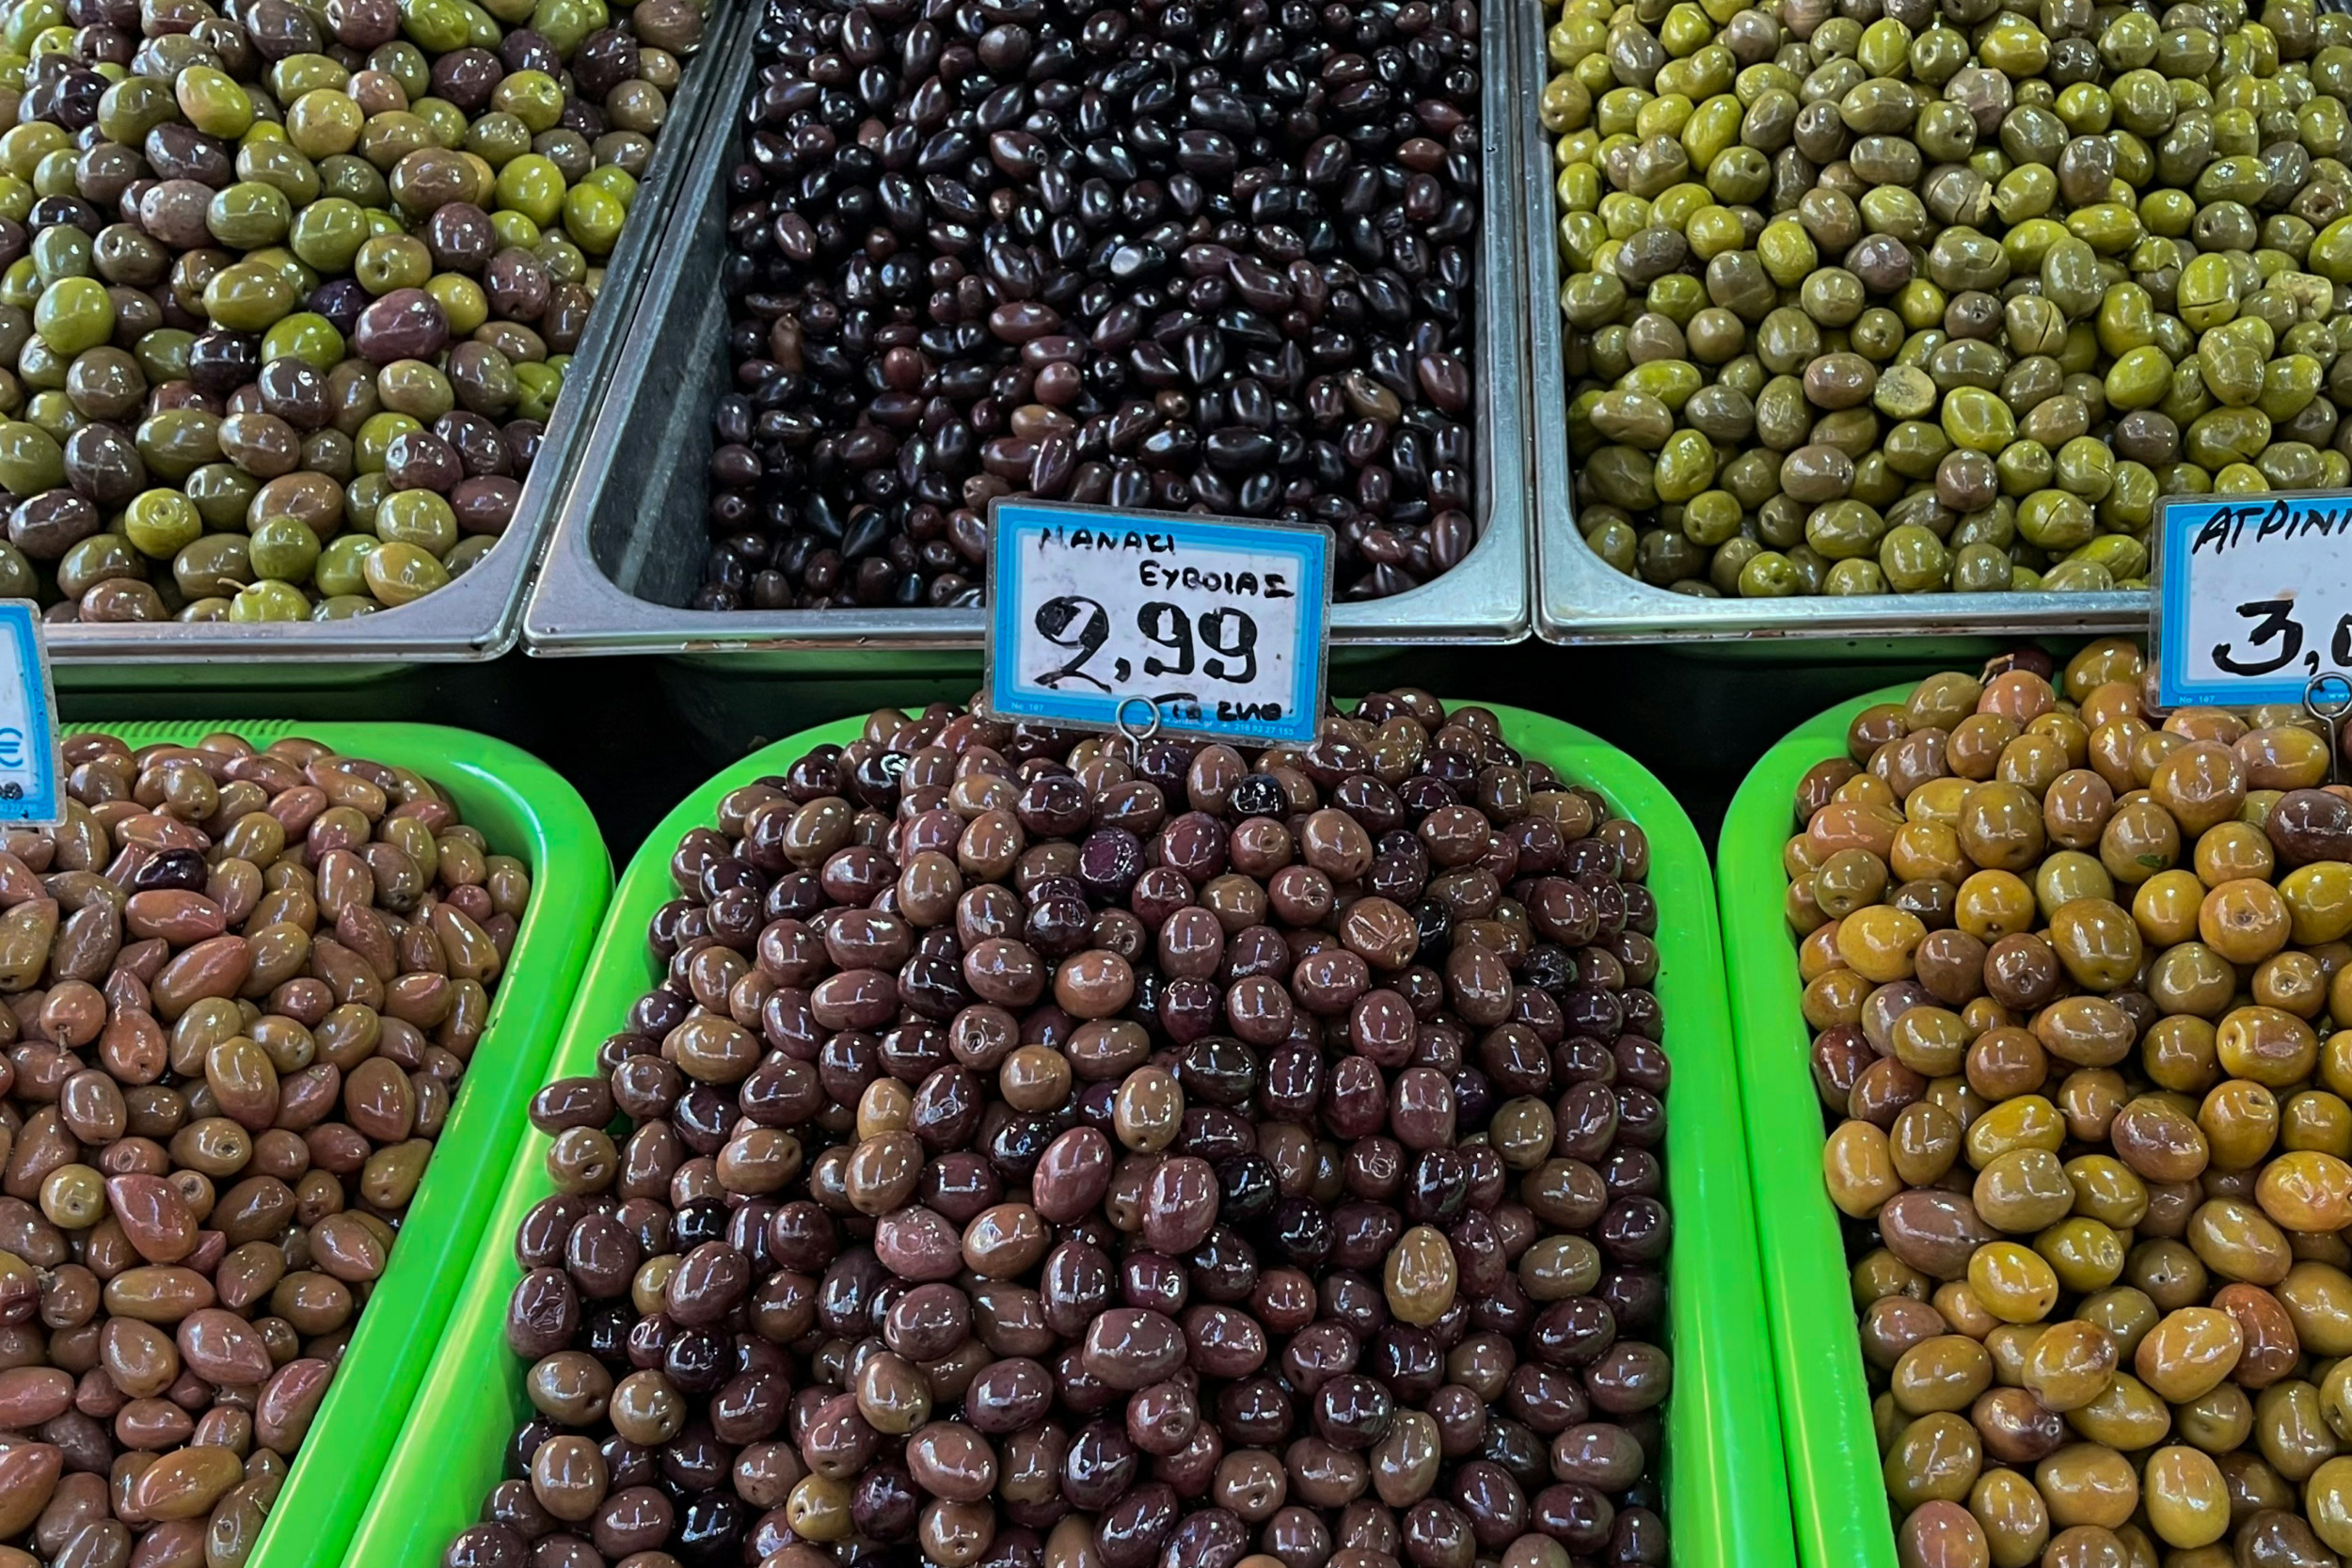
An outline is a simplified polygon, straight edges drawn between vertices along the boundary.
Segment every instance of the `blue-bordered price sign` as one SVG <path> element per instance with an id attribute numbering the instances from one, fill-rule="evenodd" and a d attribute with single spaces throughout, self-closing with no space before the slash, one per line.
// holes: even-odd
<path id="1" fill-rule="evenodd" d="M 1263 744 L 1306 743 L 1314 737 L 1323 705 L 1332 569 L 1330 532 L 1321 528 L 1185 515 L 1136 513 L 1093 506 L 999 499 L 990 506 L 986 707 L 992 717 L 1103 730 L 1157 728 L 1179 734 Z"/>
<path id="2" fill-rule="evenodd" d="M 0 823 L 25 826 L 56 826 L 63 821 L 55 701 L 38 607 L 27 599 L 0 599 Z"/>
<path id="3" fill-rule="evenodd" d="M 2157 593 L 2150 642 L 2159 675 L 2158 701 L 2167 707 L 2196 705 L 2233 707 L 2301 703 L 2314 675 L 2352 672 L 2352 491 L 2175 497 L 2161 501 L 2155 521 Z"/>

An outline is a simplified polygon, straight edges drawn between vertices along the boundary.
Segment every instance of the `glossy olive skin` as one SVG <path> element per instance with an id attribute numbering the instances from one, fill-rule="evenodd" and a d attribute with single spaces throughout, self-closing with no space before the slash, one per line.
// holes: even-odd
<path id="1" fill-rule="evenodd" d="M 349 1418 L 321 1410 L 379 1283 L 414 1248 L 401 1241 L 429 1170 L 527 919 L 532 874 L 461 820 L 455 800 L 408 766 L 350 755 L 295 735 L 256 745 L 228 730 L 137 746 L 105 732 L 69 733 L 60 743 L 65 822 L 54 829 L 9 828 L 0 847 L 0 968 L 15 1000 L 14 1035 L 0 1061 L 0 1128 L 8 1191 L 0 1196 L 0 1419 L 11 1434 L 0 1465 L 0 1536 L 68 1561 L 171 1560 L 190 1544 L 247 1555 L 306 1442 L 335 1452 L 355 1441 Z M 592 1357 L 551 1360 L 532 1393 L 557 1409 L 598 1409 L 612 1379 Z"/>
<path id="2" fill-rule="evenodd" d="M 555 1190 L 525 1217 L 505 1326 L 537 1411 L 513 1446 L 536 1512 L 491 1506 L 443 1555 L 457 1566 L 589 1530 L 600 1549 L 757 1556 L 911 1546 L 942 1564 L 1099 1558 L 1138 1568 L 1173 1550 L 1322 1564 L 1353 1551 L 1433 1568 L 1556 1544 L 1642 1564 L 1666 1549 L 1659 1489 L 1675 1366 L 1661 1344 L 1675 1221 L 1663 1141 L 1673 1080 L 1646 834 L 1597 794 L 1514 750 L 1495 714 L 1406 691 L 1372 695 L 1307 747 L 1257 752 L 1156 737 L 1135 746 L 995 722 L 947 707 L 872 714 L 849 744 L 820 746 L 728 793 L 670 855 L 673 891 L 647 926 L 650 987 L 532 1103 Z"/>

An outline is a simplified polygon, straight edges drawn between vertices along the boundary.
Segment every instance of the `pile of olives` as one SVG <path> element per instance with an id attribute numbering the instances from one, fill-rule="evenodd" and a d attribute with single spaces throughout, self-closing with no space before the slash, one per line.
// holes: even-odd
<path id="1" fill-rule="evenodd" d="M 1884 1478 L 1905 1563 L 2334 1567 L 2352 1544 L 2352 792 L 2328 784 L 2328 743 L 2293 710 L 2153 709 L 2138 651 L 2111 641 L 2086 648 L 2058 676 L 2039 655 L 1980 678 L 1944 673 L 1852 721 L 1846 755 L 1819 764 L 1801 782 L 1786 860 L 1816 1082 L 1832 1128 L 1822 1154 L 1829 1195 L 1845 1216 Z"/>
<path id="2" fill-rule="evenodd" d="M 251 1554 L 390 1257 L 480 1040 L 532 892 L 528 870 L 463 821 L 439 788 L 415 772 L 289 736 L 261 749 L 221 733 L 188 748 L 82 734 L 64 742 L 70 793 L 62 827 L 0 836 L 0 1568 L 243 1565 Z"/>
<path id="3" fill-rule="evenodd" d="M 1601 559 L 1651 583 L 1703 596 L 2145 588 L 2148 531 L 2160 496 L 2341 487 L 2352 479 L 2352 340 L 2351 280 L 2352 16 L 2316 11 L 2312 0 L 2266 0 L 2256 22 L 2244 0 L 2123 6 L 2072 0 L 1787 0 L 1757 9 L 1727 0 L 1567 0 L 1551 27 L 1540 122 L 1553 135 L 1578 528 Z"/>
<path id="4" fill-rule="evenodd" d="M 682 71 L 704 28 L 697 0 L 641 0 L 613 18 L 600 0 L 11 0 L 0 15 L 0 486 L 8 494 L 0 594 L 42 598 L 53 620 L 96 622 L 337 620 L 414 601 L 482 560 L 507 528 Z"/>
<path id="5" fill-rule="evenodd" d="M 649 937 L 659 975 L 581 1075 L 549 1085 L 532 1106 L 553 1191 L 522 1220 L 505 1329 L 533 1408 L 479 1518 L 446 1547 L 442 1567 L 930 1564 L 945 1568 L 1662 1568 L 1671 1560 L 1657 1480 L 1672 1366 L 1661 1345 L 1671 1228 L 1659 1151 L 1670 1091 L 1645 835 L 1594 794 L 1510 749 L 1495 713 L 1405 691 L 1373 695 L 1302 749 L 1083 736 L 954 711 L 877 712 L 848 747 L 826 745 L 733 792 L 677 845 Z"/>
<path id="6" fill-rule="evenodd" d="M 983 594 L 990 502 L 1002 497 L 1319 524 L 1331 531 L 1336 596 L 1354 602 L 1405 593 L 1455 567 L 1477 545 L 1475 238 L 1481 220 L 1481 10 L 1472 0 L 1224 0 L 1099 6 L 1092 0 L 990 0 L 961 8 L 907 0 L 766 0 L 727 226 L 732 379 L 716 410 L 701 610 L 977 606 Z"/>

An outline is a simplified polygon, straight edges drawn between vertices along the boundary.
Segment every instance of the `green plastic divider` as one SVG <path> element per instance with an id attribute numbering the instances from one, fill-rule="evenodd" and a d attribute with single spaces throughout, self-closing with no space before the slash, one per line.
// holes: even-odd
<path id="1" fill-rule="evenodd" d="M 1793 1568 L 1795 1559 L 1762 1312 L 1762 1293 L 1711 883 L 1704 849 L 1688 818 L 1660 782 L 1622 752 L 1557 720 L 1489 704 L 1520 751 L 1597 789 L 1645 829 L 1651 846 L 1650 883 L 1661 907 L 1660 995 L 1673 1064 L 1665 1163 L 1677 1235 L 1668 1281 L 1675 1374 L 1666 1460 L 1669 1524 L 1677 1568 Z M 508 1438 L 532 1412 L 521 1383 L 526 1367 L 505 1347 L 504 1308 L 521 1272 L 507 1243 L 531 1207 L 554 1190 L 542 1165 L 546 1140 L 535 1133 L 523 1139 L 483 1249 L 348 1560 L 353 1568 L 429 1568 L 504 1474 Z M 648 920 L 674 894 L 668 859 L 684 832 L 709 824 L 724 793 L 764 775 L 779 774 L 812 745 L 856 738 L 864 721 L 852 718 L 777 742 L 723 770 L 669 814 L 626 868 L 551 1065 L 550 1076 L 594 1073 L 596 1050 L 663 972 L 644 939 Z"/>
<path id="2" fill-rule="evenodd" d="M 1874 703 L 1901 700 L 1909 688 L 1898 685 L 1867 694 L 1820 713 L 1772 747 L 1752 769 L 1732 801 L 1718 845 L 1717 865 L 1756 1209 L 1760 1219 L 1765 1289 L 1800 1553 L 1807 1568 L 1897 1568 L 1894 1523 L 1883 1482 L 1841 1227 L 1821 1179 L 1820 1151 L 1827 1135 L 1809 1062 L 1811 1035 L 1803 1018 L 1796 945 L 1785 923 L 1783 846 L 1796 830 L 1791 811 L 1796 786 L 1812 765 L 1845 754 L 1846 729 L 1855 714 Z"/>
<path id="3" fill-rule="evenodd" d="M 133 745 L 193 744 L 211 733 L 232 733 L 261 747 L 290 736 L 304 736 L 348 754 L 411 768 L 448 791 L 467 823 L 481 830 L 494 852 L 513 855 L 530 865 L 533 892 L 493 999 L 491 1014 L 395 1244 L 248 1564 L 250 1568 L 305 1568 L 339 1560 L 368 1505 L 395 1435 L 427 1369 L 524 1126 L 528 1097 L 542 1078 L 564 1010 L 588 955 L 612 886 L 611 863 L 590 811 L 570 784 L 536 758 L 504 742 L 451 727 L 409 723 L 245 721 L 130 722 L 69 727 L 115 735 Z"/>

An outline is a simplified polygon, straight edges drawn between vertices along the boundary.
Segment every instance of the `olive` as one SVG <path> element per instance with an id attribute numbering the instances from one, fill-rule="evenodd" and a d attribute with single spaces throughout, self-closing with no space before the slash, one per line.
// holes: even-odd
<path id="1" fill-rule="evenodd" d="M 290 734 L 260 745 L 226 729 L 191 743 L 72 732 L 59 744 L 67 822 L 12 832 L 5 862 L 22 895 L 0 920 L 0 967 L 28 1003 L 28 1036 L 0 1067 L 0 1118 L 21 1197 L 0 1199 L 0 1316 L 51 1326 L 9 1340 L 0 1382 L 0 1421 L 45 1440 L 12 1443 L 0 1463 L 0 1529 L 29 1545 L 69 1529 L 56 1552 L 119 1561 L 139 1530 L 244 1556 L 313 1427 L 373 1287 L 412 1244 L 398 1242 L 478 1044 L 531 896 L 532 874 L 460 818 L 456 801 L 413 770 Z M 599 1359 L 553 1347 L 530 1378 L 533 1400 L 580 1419 L 600 1415 L 614 1380 Z M 184 528 L 180 493 L 154 489 L 133 500 L 135 546 L 166 553 Z M 516 1333 L 530 1339 L 573 1311 L 579 1298 L 547 1291 Z M 285 550 L 299 519 L 253 542 L 259 560 Z M 561 1493 L 582 1472 L 550 1455 L 546 1473 Z M 626 1249 L 616 1238 L 596 1261 L 616 1272 Z M 200 91 L 233 108 L 228 78 Z M 96 586 L 147 589 L 150 582 L 116 576 Z"/>
<path id="2" fill-rule="evenodd" d="M 2339 1456 L 2352 1385 L 2352 986 L 2340 985 L 2352 892 L 2343 874 L 2352 826 L 2325 780 L 2327 744 L 2280 710 L 2150 709 L 2154 685 L 2137 646 L 2108 639 L 2059 660 L 2034 649 L 1922 681 L 1900 701 L 1863 705 L 1846 725 L 1844 752 L 1802 777 L 1783 861 L 1815 1084 L 1825 1110 L 1824 1189 L 1844 1227 L 1897 1548 L 1926 1560 L 2127 1563 L 2142 1539 L 2169 1562 L 2327 1560 L 2352 1543 L 2352 1462 Z M 2002 391 L 2032 419 L 2066 394 L 2064 378 L 2020 360 Z M 2181 296 L 2209 314 L 2250 291 L 2227 261 L 2198 269 Z M 2039 300 L 2084 290 L 2084 259 L 2052 238 Z M 2006 55 L 2034 41 L 2017 15 L 1990 19 L 1979 46 Z M 2106 152 L 2069 155 L 2059 145 L 2056 181 L 2103 167 Z M 2065 327 L 2027 308 L 2010 325 L 2049 338 Z M 2108 296 L 2102 324 L 2136 319 L 2142 303 Z M 2155 30 L 2120 22 L 2134 51 L 2158 47 Z M 2022 146 L 2046 133 L 2039 118 L 2003 130 Z M 1930 356 L 1969 388 L 1966 359 Z"/>
<path id="3" fill-rule="evenodd" d="M 409 603 L 479 562 L 512 520 L 514 498 L 402 445 L 381 412 L 433 423 L 462 401 L 509 449 L 497 478 L 518 484 L 527 471 L 680 76 L 703 32 L 691 0 L 668 0 L 644 15 L 664 45 L 571 0 L 494 17 L 457 0 L 421 0 L 412 12 L 358 0 L 335 19 L 261 0 L 234 17 L 77 17 L 45 5 L 21 18 L 9 47 L 44 63 L 7 98 L 0 205 L 12 233 L 0 319 L 0 474 L 25 595 L 58 600 L 52 618 L 88 622 L 332 618 Z M 421 529 L 401 509 L 389 534 L 376 522 L 388 491 L 434 515 Z M 369 575 L 349 538 L 402 545 Z M 527 64 L 507 71 L 494 52 L 519 39 Z M 290 481 L 326 504 L 289 508 Z M 596 38 L 584 79 L 564 67 Z"/>
<path id="4" fill-rule="evenodd" d="M 1550 143 L 1567 446 L 1580 531 L 1602 559 L 1656 585 L 1702 596 L 2142 589 L 2152 578 L 2148 533 L 2162 495 L 2255 493 L 2352 482 L 2352 383 L 2332 372 L 2345 339 L 2328 308 L 2352 276 L 2352 222 L 2331 55 L 2270 50 L 2266 23 L 2231 8 L 2169 32 L 2133 9 L 2082 13 L 1975 1 L 1629 10 L 1613 0 L 1561 0 L 1544 7 L 1549 71 L 1534 117 Z"/>
<path id="5" fill-rule="evenodd" d="M 441 1560 L 570 1554 L 583 1531 L 611 1560 L 774 1560 L 864 1542 L 956 1568 L 1078 1555 L 1130 1568 L 1197 1555 L 1224 1568 L 1361 1555 L 1361 1568 L 1668 1561 L 1667 1275 L 1676 1243 L 1665 1135 L 1675 1038 L 1661 1009 L 1650 839 L 1606 798 L 1520 752 L 1496 714 L 1403 690 L 1372 694 L 1297 751 L 1149 738 L 1134 749 L 952 709 L 875 712 L 847 745 L 824 745 L 731 792 L 670 853 L 671 898 L 648 921 L 653 980 L 530 1106 L 554 1191 L 522 1220 L 504 1326 L 532 1407 L 510 1446 L 514 1471 Z M 1954 1421 L 1994 1375 L 1986 1351 L 1917 1302 L 1883 1332 L 1922 1418 Z M 1904 1162 L 1960 1159 L 1961 1128 L 1921 1115 L 1903 1138 Z M 990 32 L 977 48 L 1003 70 L 1031 42 Z"/>
<path id="6" fill-rule="evenodd" d="M 1492 194 L 1484 188 L 1483 43 L 1476 8 L 1425 1 L 1392 26 L 1314 7 L 1136 12 L 1120 19 L 1027 12 L 949 44 L 916 8 L 862 14 L 852 55 L 874 113 L 920 131 L 931 152 L 872 150 L 811 106 L 837 93 L 829 52 L 803 45 L 838 25 L 820 7 L 787 5 L 755 44 L 763 77 L 743 104 L 747 157 L 730 179 L 724 272 L 730 378 L 711 415 L 707 477 L 711 525 L 689 603 L 704 610 L 972 607 L 984 594 L 988 498 L 1000 496 L 1316 524 L 1331 534 L 1336 594 L 1355 601 L 1404 593 L 1458 567 L 1478 542 L 1483 483 L 1473 453 L 1483 372 L 1475 239 Z M 1725 385 L 1702 397 L 1697 373 L 1655 385 L 1637 373 L 1598 416 L 1625 437 L 1646 502 L 1689 503 L 1712 487 L 1719 450 L 1755 421 L 1752 394 Z M 526 154 L 500 168 L 500 192 L 532 212 L 558 210 L 587 253 L 630 197 L 628 185 L 571 182 L 548 159 Z M 1645 321 L 1628 351 L 1668 372 L 1709 328 L 1682 309 Z M 1695 576 L 1711 553 L 1680 527 L 1652 531 L 1637 568 L 1659 581 Z M 605 98 L 612 123 L 631 130 L 660 105 L 640 82 Z M 1680 235 L 1627 266 L 1694 285 Z M 1128 78 L 1148 52 L 1186 83 L 1168 97 Z M 1146 129 L 1131 147 L 1113 109 L 1142 88 Z M 851 236 L 884 230 L 905 238 L 886 254 Z M 1589 280 L 1613 308 L 1628 287 L 1613 277 Z M 1235 71 L 1226 50 L 1242 38 L 1250 62 Z M 559 284 L 539 328 L 564 313 Z M 859 325 L 879 305 L 896 324 Z M 1689 160 L 1662 136 L 1656 156 Z"/>

